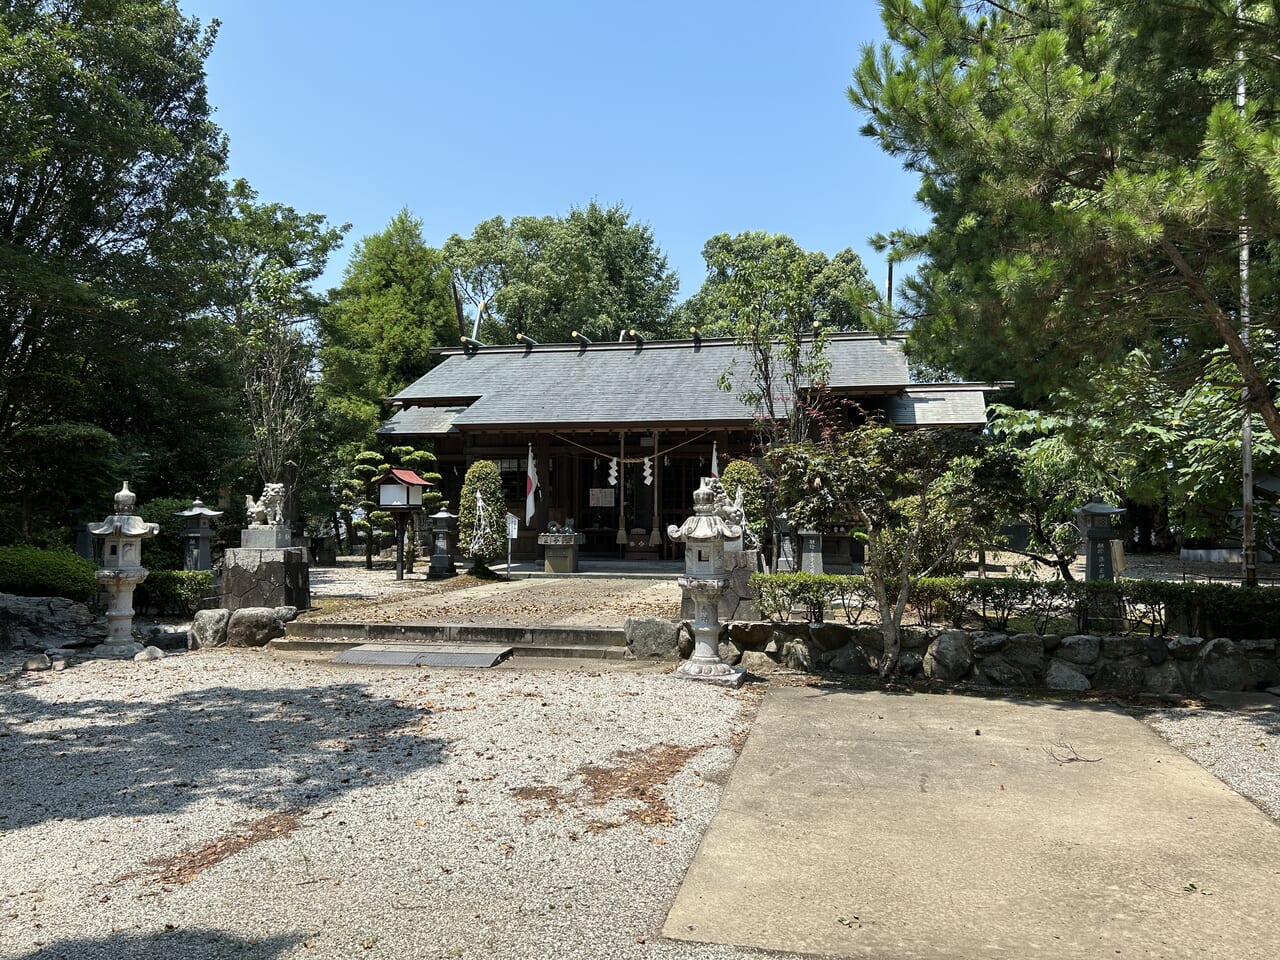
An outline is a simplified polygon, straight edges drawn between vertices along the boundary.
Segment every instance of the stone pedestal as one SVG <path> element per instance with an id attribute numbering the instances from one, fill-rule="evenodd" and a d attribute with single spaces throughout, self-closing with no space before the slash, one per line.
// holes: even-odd
<path id="1" fill-rule="evenodd" d="M 309 570 L 304 551 L 300 548 L 272 549 L 241 548 L 229 549 L 225 552 L 221 590 L 221 608 L 233 611 L 245 607 L 269 607 L 292 606 L 302 610 L 310 607 Z"/>
<path id="2" fill-rule="evenodd" d="M 538 542 L 544 549 L 544 571 L 548 573 L 567 574 L 579 572 L 578 551 L 579 545 L 585 541 L 585 535 L 576 533 L 560 534 L 547 534 L 538 535 Z"/>
<path id="3" fill-rule="evenodd" d="M 694 650 L 690 658 L 682 663 L 675 672 L 677 676 L 734 688 L 740 687 L 745 679 L 745 671 L 725 663 L 718 653 L 719 624 L 717 609 L 721 594 L 729 586 L 728 578 L 716 579 L 696 577 L 680 577 L 678 582 L 685 594 L 691 597 L 695 607 L 695 617 L 690 627 L 694 640 Z"/>
<path id="4" fill-rule="evenodd" d="M 93 656 L 115 658 L 131 658 L 143 650 L 143 645 L 132 637 L 132 622 L 134 614 L 132 599 L 136 586 L 147 578 L 148 571 L 140 567 L 130 569 L 99 569 L 95 574 L 97 581 L 106 587 L 110 598 L 110 607 L 106 614 L 107 636 L 102 643 L 93 648 Z"/>
<path id="5" fill-rule="evenodd" d="M 294 545 L 290 528 L 283 524 L 252 524 L 249 528 L 241 530 L 241 548 L 262 549 L 271 550 L 292 548 Z"/>

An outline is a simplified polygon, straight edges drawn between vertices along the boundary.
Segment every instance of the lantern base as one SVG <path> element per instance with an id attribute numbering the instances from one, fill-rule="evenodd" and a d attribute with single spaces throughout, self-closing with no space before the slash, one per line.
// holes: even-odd
<path id="1" fill-rule="evenodd" d="M 104 643 L 95 646 L 90 653 L 91 656 L 98 658 L 125 659 L 131 659 L 144 649 L 143 644 L 131 640 L 126 642 Z"/>
<path id="2" fill-rule="evenodd" d="M 746 679 L 746 671 L 730 666 L 718 658 L 707 658 L 695 656 L 680 665 L 674 675 L 681 678 L 706 682 L 735 689 L 740 688 Z"/>

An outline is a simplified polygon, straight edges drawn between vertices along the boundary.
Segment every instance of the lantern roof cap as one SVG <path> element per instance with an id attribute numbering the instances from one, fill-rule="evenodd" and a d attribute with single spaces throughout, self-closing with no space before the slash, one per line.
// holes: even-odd
<path id="1" fill-rule="evenodd" d="M 391 483 L 413 486 L 429 487 L 435 485 L 411 470 L 400 468 L 392 468 L 381 478 L 376 482 L 380 485 Z"/>
<path id="2" fill-rule="evenodd" d="M 212 510 L 206 507 L 201 500 L 195 498 L 190 507 L 182 511 L 175 512 L 174 516 L 181 516 L 185 517 L 200 516 L 217 517 L 223 515 L 223 511 Z"/>

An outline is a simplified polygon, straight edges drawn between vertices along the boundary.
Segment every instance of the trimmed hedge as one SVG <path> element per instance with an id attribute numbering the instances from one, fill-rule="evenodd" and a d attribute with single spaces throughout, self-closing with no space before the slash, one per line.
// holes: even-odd
<path id="1" fill-rule="evenodd" d="M 0 546 L 0 592 L 23 596 L 62 597 L 86 603 L 92 602 L 96 598 L 99 588 L 94 573 L 96 568 L 93 563 L 68 550 L 45 550 L 28 546 Z"/>
<path id="2" fill-rule="evenodd" d="M 1163 636 L 1172 630 L 1202 637 L 1226 636 L 1239 639 L 1280 636 L 1280 588 L 1245 589 L 1232 584 L 1128 579 L 1114 581 L 1048 581 L 1007 578 L 925 578 L 917 583 L 909 601 L 921 624 L 961 626 L 967 618 L 980 621 L 985 629 L 1004 633 L 1015 616 L 1030 619 L 1036 632 L 1045 633 L 1056 620 L 1073 620 L 1075 629 L 1086 632 L 1092 619 L 1114 630 L 1117 621 L 1126 621 L 1128 631 Z M 848 622 L 855 624 L 866 611 L 875 609 L 874 595 L 867 577 L 859 575 L 757 573 L 750 580 L 758 611 L 769 620 L 788 620 L 793 610 L 803 610 L 810 622 L 821 622 L 829 608 L 841 606 Z M 896 584 L 888 585 L 895 594 Z"/>
<path id="3" fill-rule="evenodd" d="M 192 616 L 203 600 L 213 595 L 213 574 L 208 571 L 160 571 L 150 571 L 146 580 L 136 587 L 134 595 L 134 604 L 137 609 L 161 615 Z"/>

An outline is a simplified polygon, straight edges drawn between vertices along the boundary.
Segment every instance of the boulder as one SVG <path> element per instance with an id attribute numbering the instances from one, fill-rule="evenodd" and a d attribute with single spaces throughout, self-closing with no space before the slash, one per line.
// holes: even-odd
<path id="1" fill-rule="evenodd" d="M 852 642 L 870 652 L 878 652 L 883 650 L 884 644 L 883 630 L 877 626 L 861 626 L 853 629 Z"/>
<path id="2" fill-rule="evenodd" d="M 1227 638 L 1217 638 L 1210 641 L 1199 650 L 1193 665 L 1191 685 L 1193 690 L 1197 692 L 1212 690 L 1240 691 L 1254 688 L 1255 681 L 1249 661 L 1240 646 Z"/>
<path id="3" fill-rule="evenodd" d="M 1104 660 L 1093 678 L 1093 685 L 1098 688 L 1131 691 L 1143 690 L 1145 683 L 1145 671 L 1148 662 L 1144 655 L 1135 655 L 1112 660 Z"/>
<path id="4" fill-rule="evenodd" d="M 919 626 L 902 626 L 899 631 L 901 650 L 923 650 L 934 640 L 938 633 Z"/>
<path id="5" fill-rule="evenodd" d="M 855 644 L 850 644 L 834 654 L 829 663 L 830 668 L 836 672 L 851 675 L 868 675 L 873 674 L 877 671 L 863 648 Z"/>
<path id="6" fill-rule="evenodd" d="M 1201 637 L 1175 637 L 1167 639 L 1166 648 L 1170 656 L 1177 660 L 1188 661 L 1194 659 L 1199 649 L 1206 641 Z"/>
<path id="7" fill-rule="evenodd" d="M 282 605 L 275 607 L 276 616 L 283 622 L 287 623 L 297 618 L 298 612 L 298 607 L 291 605 Z"/>
<path id="8" fill-rule="evenodd" d="M 973 665 L 973 653 L 968 633 L 962 630 L 943 630 L 929 646 L 923 658 L 923 671 L 927 677 L 948 681 L 959 680 L 968 674 Z"/>
<path id="9" fill-rule="evenodd" d="M 65 598 L 53 597 L 22 597 L 9 594 L 0 594 L 0 649 L 43 649 L 49 646 L 59 646 L 77 642 L 89 634 L 95 618 L 86 605 Z"/>
<path id="10" fill-rule="evenodd" d="M 226 631 L 226 641 L 228 646 L 237 647 L 258 647 L 266 645 L 271 640 L 285 635 L 285 626 L 276 615 L 274 607 L 244 607 L 232 612 Z"/>
<path id="11" fill-rule="evenodd" d="M 148 645 L 135 655 L 133 659 L 138 662 L 163 659 L 166 655 L 164 651 L 158 647 L 153 645 Z"/>
<path id="12" fill-rule="evenodd" d="M 923 656 L 918 650 L 907 650 L 900 653 L 898 660 L 898 676 L 913 676 L 921 673 L 923 665 Z"/>
<path id="13" fill-rule="evenodd" d="M 1161 637 L 1147 636 L 1143 642 L 1143 651 L 1152 664 L 1159 665 L 1165 662 L 1169 657 L 1169 652 L 1165 639 Z"/>
<path id="14" fill-rule="evenodd" d="M 1091 684 L 1087 678 L 1073 666 L 1060 660 L 1055 659 L 1050 662 L 1045 674 L 1045 684 L 1050 690 L 1073 691 L 1082 691 L 1090 689 Z"/>
<path id="15" fill-rule="evenodd" d="M 1040 638 L 1043 650 L 1046 655 L 1053 653 L 1060 645 L 1062 641 L 1062 637 L 1054 634 L 1042 634 Z"/>
<path id="16" fill-rule="evenodd" d="M 1184 688 L 1182 677 L 1175 662 L 1167 659 L 1162 663 L 1142 669 L 1142 689 L 1149 692 L 1165 694 L 1181 692 Z"/>
<path id="17" fill-rule="evenodd" d="M 800 639 L 788 641 L 782 650 L 781 661 L 783 665 L 795 670 L 806 672 L 812 672 L 815 664 L 814 652 L 811 648 L 811 641 Z"/>
<path id="18" fill-rule="evenodd" d="M 764 676 L 774 672 L 779 669 L 779 664 L 766 654 L 759 651 L 744 651 L 738 666 L 750 673 L 760 676 Z"/>
<path id="19" fill-rule="evenodd" d="M 1101 656 L 1114 660 L 1136 656 L 1144 652 L 1145 645 L 1144 638 L 1130 635 L 1128 636 L 1106 636 L 1101 639 Z"/>
<path id="20" fill-rule="evenodd" d="M 1064 637 L 1054 653 L 1057 658 L 1076 665 L 1091 665 L 1097 661 L 1101 647 L 1100 637 L 1084 634 L 1078 634 Z"/>
<path id="21" fill-rule="evenodd" d="M 188 637 L 188 648 L 193 650 L 223 646 L 227 641 L 227 629 L 232 611 L 221 609 L 196 611 Z"/>
<path id="22" fill-rule="evenodd" d="M 721 641 L 718 645 L 718 653 L 721 659 L 726 663 L 730 665 L 737 665 L 743 657 L 743 651 L 737 645 L 731 642 Z"/>
<path id="23" fill-rule="evenodd" d="M 1267 657 L 1274 656 L 1277 651 L 1277 640 L 1273 638 L 1257 638 L 1253 639 L 1243 639 L 1238 642 L 1248 657 Z"/>
<path id="24" fill-rule="evenodd" d="M 625 621 L 624 628 L 628 657 L 636 659 L 677 659 L 679 645 L 677 624 L 669 620 L 653 617 L 629 618 Z"/>
<path id="25" fill-rule="evenodd" d="M 1280 682 L 1280 663 L 1271 658 L 1255 657 L 1249 657 L 1249 662 L 1256 686 L 1266 688 Z"/>
<path id="26" fill-rule="evenodd" d="M 1008 637 L 1002 651 L 1002 656 L 1010 663 L 1038 674 L 1043 671 L 1045 653 L 1044 638 L 1036 634 L 1024 633 Z"/>
<path id="27" fill-rule="evenodd" d="M 982 658 L 977 669 L 980 675 L 990 683 L 997 686 L 1020 687 L 1031 686 L 1034 682 L 1034 677 L 1028 669 L 1011 662 L 999 654 Z"/>
<path id="28" fill-rule="evenodd" d="M 1006 644 L 1008 637 L 1003 633 L 984 631 L 976 631 L 970 634 L 971 642 L 974 655 L 980 657 L 986 656 L 1000 651 Z"/>
<path id="29" fill-rule="evenodd" d="M 849 625 L 834 623 L 816 623 L 809 625 L 809 638 L 818 650 L 826 652 L 839 650 L 850 642 L 853 632 Z"/>
<path id="30" fill-rule="evenodd" d="M 41 671 L 51 669 L 53 662 L 49 656 L 42 653 L 27 659 L 23 665 L 23 670 L 28 671 Z"/>
<path id="31" fill-rule="evenodd" d="M 772 624 L 765 622 L 732 621 L 726 624 L 726 638 L 743 650 L 754 649 L 762 649 L 769 640 L 772 632 Z"/>

